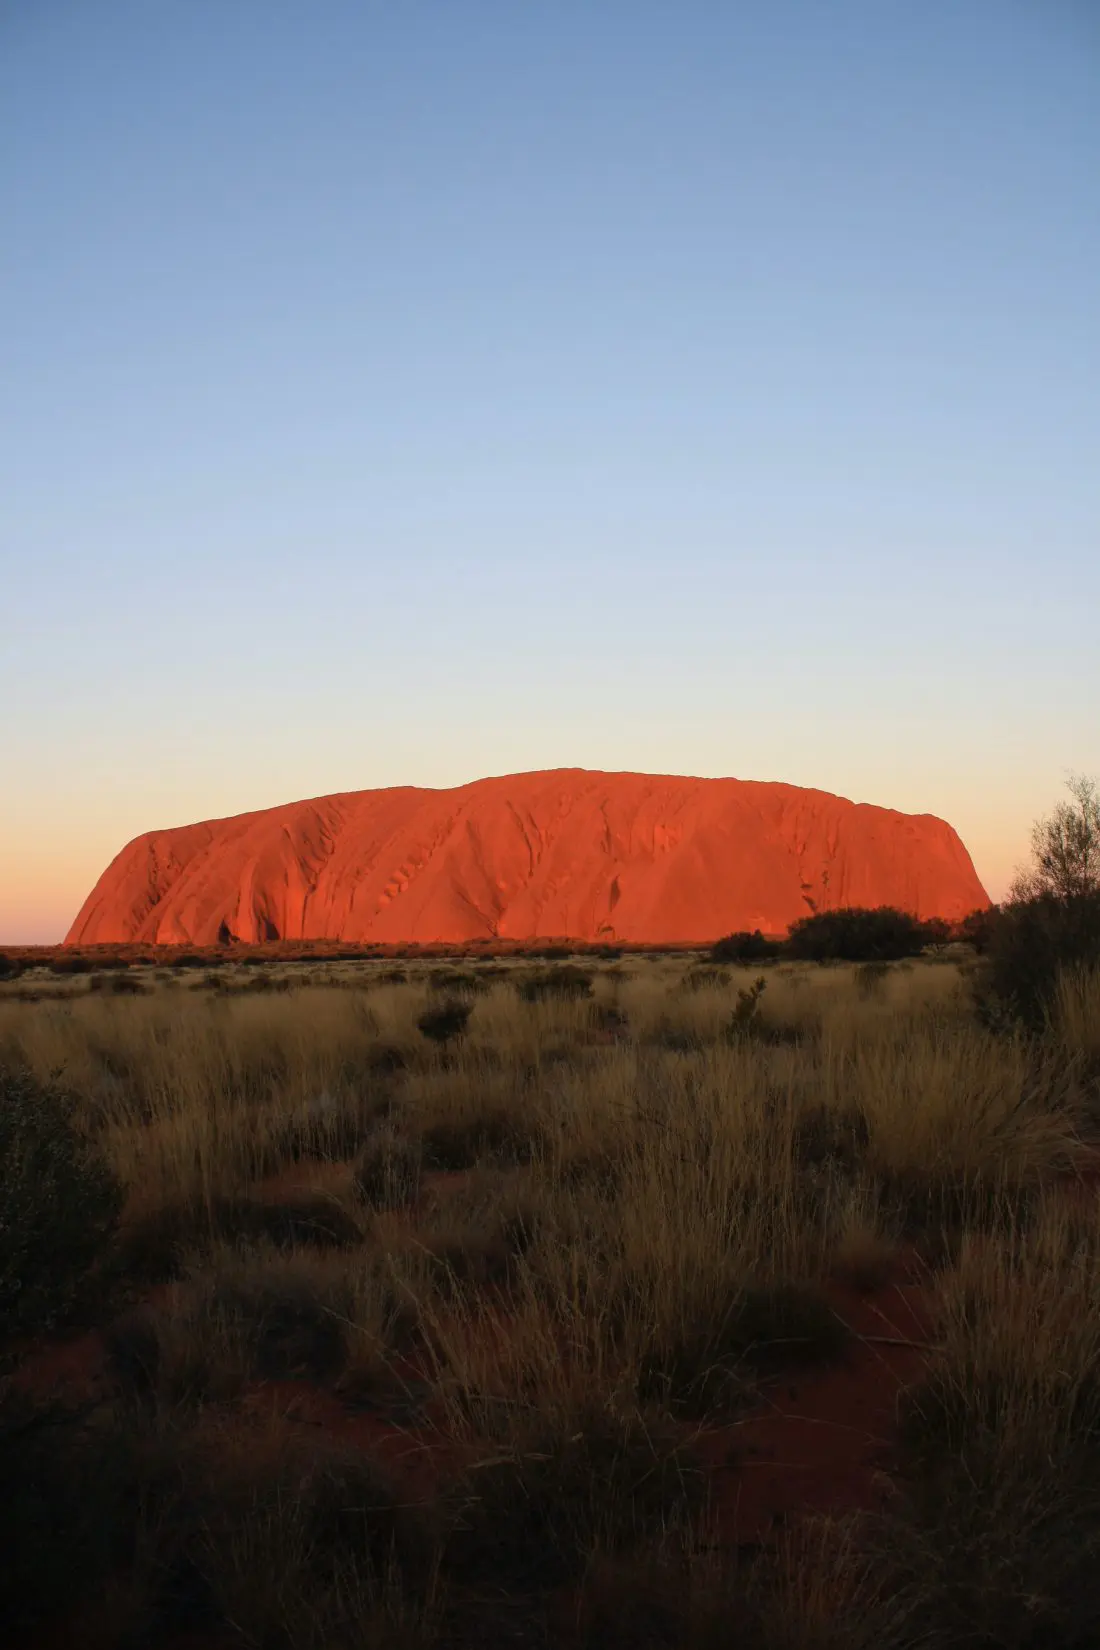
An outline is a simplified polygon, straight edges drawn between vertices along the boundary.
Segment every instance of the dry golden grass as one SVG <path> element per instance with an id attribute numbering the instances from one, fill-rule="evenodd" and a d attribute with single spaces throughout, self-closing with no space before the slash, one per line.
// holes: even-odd
<path id="1" fill-rule="evenodd" d="M 1052 1019 L 1054 1035 L 1060 1045 L 1078 1054 L 1092 1071 L 1100 1073 L 1100 969 L 1078 967 L 1062 973 L 1056 992 Z"/>
<path id="2" fill-rule="evenodd" d="M 122 1308 L 108 1338 L 123 1397 L 153 1424 L 188 1434 L 220 1426 L 246 1487 L 204 1491 L 240 1514 L 229 1544 L 189 1555 L 247 1642 L 312 1643 L 309 1610 L 343 1643 L 455 1643 L 469 1630 L 470 1591 L 453 1567 L 485 1520 L 516 1520 L 517 1537 L 490 1556 L 522 1591 L 541 1540 L 581 1586 L 576 1643 L 612 1643 L 616 1589 L 652 1565 L 661 1643 L 817 1646 L 1013 1645 L 990 1597 L 1020 1598 L 1004 1575 L 1023 1564 L 1045 1632 L 1100 1544 L 1100 1524 L 1073 1461 L 1093 1457 L 1095 1368 L 1100 1367 L 1100 1241 L 1091 1204 L 1068 1202 L 1064 1181 L 1089 1163 L 1100 1018 L 1096 975 L 1067 976 L 1045 1039 L 994 1034 L 975 1019 L 965 967 L 949 960 L 867 969 L 789 965 L 713 971 L 687 956 L 584 963 L 590 994 L 521 996 L 534 963 L 400 964 L 349 962 L 258 970 L 232 966 L 204 978 L 133 969 L 149 989 L 119 996 L 74 979 L 58 1000 L 0 985 L 0 1059 L 57 1079 L 75 1098 L 77 1123 L 124 1183 L 128 1201 L 114 1257 Z M 906 1492 L 885 1522 L 821 1521 L 793 1535 L 742 1579 L 712 1572 L 690 1430 L 735 1422 L 778 1368 L 844 1356 L 845 1330 L 827 1301 L 831 1279 L 873 1292 L 912 1240 L 936 1263 L 932 1371 L 905 1406 Z M 255 1384 L 307 1383 L 421 1433 L 445 1465 L 434 1581 L 373 1557 L 326 1559 L 315 1522 L 282 1499 L 298 1468 L 268 1461 L 238 1411 Z M 982 1638 L 960 1638 L 958 1549 L 983 1579 Z M 466 1030 L 440 1045 L 417 1030 L 425 1011 L 454 999 L 472 1006 Z M 1022 1556 L 1030 1539 L 1050 1571 L 1045 1581 Z M 737 1006 L 760 973 L 766 982 L 757 1008 Z M 963 1450 L 970 1479 L 943 1467 Z"/>

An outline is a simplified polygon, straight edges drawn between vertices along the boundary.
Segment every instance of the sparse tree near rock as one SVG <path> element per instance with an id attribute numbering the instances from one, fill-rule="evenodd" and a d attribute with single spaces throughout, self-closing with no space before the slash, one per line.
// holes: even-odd
<path id="1" fill-rule="evenodd" d="M 1046 896 L 1069 900 L 1100 892 L 1100 791 L 1095 780 L 1082 775 L 1073 775 L 1066 783 L 1073 801 L 1060 803 L 1050 815 L 1036 822 L 1032 831 L 1032 866 L 1018 872 L 1011 891 L 1011 899 L 1021 901 Z"/>
<path id="2" fill-rule="evenodd" d="M 1032 834 L 1033 865 L 1017 874 L 1007 903 L 1001 907 L 989 928 L 978 998 L 984 1012 L 994 1023 L 1007 1017 L 1037 1032 L 1046 1029 L 1060 979 L 1067 970 L 1100 969 L 1100 797 L 1095 780 L 1075 776 L 1067 782 L 1073 802 L 1063 802 L 1048 816 L 1036 822 Z"/>

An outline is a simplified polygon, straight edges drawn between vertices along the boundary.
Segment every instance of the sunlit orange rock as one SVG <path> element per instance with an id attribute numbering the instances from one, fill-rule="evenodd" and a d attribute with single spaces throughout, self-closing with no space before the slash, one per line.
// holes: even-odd
<path id="1" fill-rule="evenodd" d="M 219 940 L 328 939 L 412 942 L 553 938 L 651 943 L 707 941 L 740 928 L 778 934 L 813 908 L 891 904 L 920 915 L 953 918 L 989 903 L 964 846 L 950 825 L 932 815 L 909 815 L 786 784 L 564 769 L 486 779 L 447 791 L 408 787 L 347 793 L 142 835 L 127 845 L 102 874 L 69 931 L 68 944 L 123 942 L 217 944 Z"/>

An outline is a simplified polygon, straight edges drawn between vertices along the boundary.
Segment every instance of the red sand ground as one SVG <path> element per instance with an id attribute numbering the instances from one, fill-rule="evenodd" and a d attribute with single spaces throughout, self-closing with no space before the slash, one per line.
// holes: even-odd
<path id="1" fill-rule="evenodd" d="M 707 1467 L 718 1538 L 731 1551 L 771 1542 L 808 1513 L 839 1514 L 878 1507 L 887 1500 L 899 1392 L 920 1377 L 928 1358 L 925 1290 L 902 1263 L 894 1280 L 868 1295 L 835 1286 L 829 1298 L 856 1335 L 845 1358 L 833 1367 L 790 1374 L 767 1384 L 762 1406 L 736 1422 L 685 1432 Z M 258 1383 L 245 1398 L 245 1407 L 258 1417 L 267 1414 L 364 1450 L 382 1460 L 412 1501 L 431 1498 L 440 1469 L 455 1466 L 454 1450 L 431 1424 L 410 1425 L 406 1416 L 346 1403 L 332 1389 L 289 1380 Z M 94 1332 L 40 1346 L 24 1363 L 16 1381 L 25 1389 L 75 1400 L 107 1396 L 110 1386 L 102 1338 Z M 24 1642 L 23 1650 L 52 1650 L 78 1642 L 93 1649 L 113 1642 L 109 1608 L 102 1623 L 95 1602 L 86 1599 L 71 1618 Z M 218 1650 L 229 1641 L 215 1633 L 173 1638 L 169 1650 Z"/>
<path id="2" fill-rule="evenodd" d="M 902 1251 L 887 1282 L 864 1293 L 838 1281 L 827 1286 L 829 1302 L 853 1333 L 842 1360 L 821 1369 L 795 1370 L 764 1383 L 760 1404 L 742 1417 L 701 1429 L 685 1422 L 684 1437 L 698 1453 L 707 1472 L 718 1540 L 731 1551 L 768 1544 L 805 1515 L 877 1508 L 889 1498 L 899 1392 L 919 1379 L 929 1360 L 927 1271 L 911 1253 Z M 377 1456 L 412 1501 L 431 1500 L 440 1478 L 459 1464 L 460 1450 L 440 1427 L 443 1417 L 407 1404 L 423 1373 L 404 1363 L 375 1393 L 345 1398 L 339 1388 L 296 1380 L 256 1382 L 244 1399 L 244 1409 L 259 1418 L 267 1414 Z M 27 1346 L 14 1382 L 26 1390 L 81 1401 L 108 1398 L 113 1387 L 101 1334 L 93 1331 Z M 332 1166 L 298 1164 L 256 1186 L 257 1194 L 273 1199 L 321 1188 L 338 1173 Z M 89 1600 L 77 1611 L 82 1644 L 111 1643 L 110 1626 L 98 1623 Z M 461 1189 L 469 1177 L 461 1172 L 430 1175 L 423 1196 L 444 1198 Z M 23 1650 L 55 1650 L 75 1628 L 72 1619 L 27 1643 Z M 220 1636 L 174 1639 L 170 1650 L 222 1650 Z M 404 1226 L 409 1215 L 396 1213 L 391 1220 Z"/>
<path id="3" fill-rule="evenodd" d="M 138 943 L 207 945 L 313 939 L 387 944 L 527 940 L 565 936 L 585 942 L 663 944 L 703 942 L 743 928 L 779 934 L 812 909 L 890 904 L 924 917 L 958 918 L 989 903 L 965 848 L 951 826 L 932 815 L 908 815 L 785 784 L 564 770 L 481 780 L 452 790 L 404 788 L 349 793 L 144 835 L 125 847 L 100 878 L 68 933 L 67 945 Z"/>

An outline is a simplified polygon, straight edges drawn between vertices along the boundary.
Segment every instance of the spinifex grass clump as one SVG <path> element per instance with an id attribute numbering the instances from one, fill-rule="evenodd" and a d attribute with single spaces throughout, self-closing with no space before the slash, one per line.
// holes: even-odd
<path id="1" fill-rule="evenodd" d="M 746 1409 L 755 1395 L 755 1377 L 832 1361 L 845 1351 L 850 1337 L 846 1326 L 819 1291 L 804 1286 L 778 1285 L 747 1288 L 718 1321 L 703 1317 L 694 1325 L 686 1325 L 680 1337 L 656 1344 L 643 1358 L 639 1387 L 643 1399 L 661 1398 L 675 1413 L 700 1418 Z"/>
<path id="2" fill-rule="evenodd" d="M 407 1335 L 407 1312 L 392 1268 L 380 1256 L 367 1254 L 354 1260 L 299 1250 L 288 1255 L 222 1247 L 152 1304 L 125 1311 L 106 1331 L 107 1347 L 118 1379 L 133 1396 L 172 1406 L 230 1401 L 254 1381 L 302 1380 L 329 1383 L 353 1362 L 360 1387 L 385 1364 L 387 1347 Z"/>
<path id="3" fill-rule="evenodd" d="M 404 1208 L 415 1202 L 419 1194 L 424 1156 L 423 1143 L 419 1137 L 405 1133 L 389 1124 L 384 1124 L 370 1135 L 356 1163 L 354 1187 L 364 1201 L 377 1210 Z"/>
<path id="4" fill-rule="evenodd" d="M 909 1607 L 911 1629 L 919 1624 L 931 1644 L 974 1643 L 1006 1650 L 1054 1645 L 1080 1649 L 1100 1641 L 1100 1239 L 1094 1212 L 1048 1194 L 1026 1228 L 964 1241 L 955 1267 L 941 1278 L 937 1292 L 936 1349 L 928 1377 L 904 1396 L 901 1419 L 903 1497 L 877 1530 L 875 1549 L 889 1586 Z"/>
<path id="5" fill-rule="evenodd" d="M 207 1254 L 220 1243 L 267 1244 L 284 1251 L 296 1248 L 351 1249 L 364 1241 L 364 1229 L 351 1212 L 333 1197 L 302 1191 L 264 1199 L 253 1196 L 216 1196 L 187 1203 L 161 1204 L 126 1220 L 120 1229 L 113 1259 L 119 1275 L 135 1283 L 156 1283 L 178 1277 L 188 1258 Z"/>
<path id="6" fill-rule="evenodd" d="M 438 1007 L 427 1010 L 418 1017 L 417 1026 L 424 1037 L 446 1048 L 465 1033 L 472 1010 L 471 1003 L 456 998 L 447 1000 Z"/>
<path id="7" fill-rule="evenodd" d="M 595 1552 L 620 1551 L 698 1511 L 703 1499 L 703 1479 L 699 1464 L 674 1427 L 637 1411 L 618 1412 L 595 1403 L 559 1416 L 520 1415 L 509 1421 L 504 1437 L 486 1439 L 487 1453 L 474 1461 L 450 1491 L 456 1508 L 455 1528 L 447 1549 L 447 1568 L 465 1583 L 506 1593 L 537 1591 L 577 1577 Z"/>

